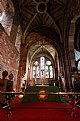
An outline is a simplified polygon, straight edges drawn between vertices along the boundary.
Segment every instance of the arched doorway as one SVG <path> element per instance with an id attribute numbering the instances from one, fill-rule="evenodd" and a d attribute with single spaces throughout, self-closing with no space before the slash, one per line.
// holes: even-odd
<path id="1" fill-rule="evenodd" d="M 27 64 L 26 62 L 26 64 L 27 68 L 29 64 L 28 75 L 28 81 L 31 80 L 32 80 L 35 85 L 43 85 L 41 84 L 48 85 L 53 85 L 55 81 L 57 82 L 59 71 L 60 73 L 59 69 L 60 71 L 59 62 L 58 53 L 54 46 L 53 46 L 49 43 L 44 40 L 43 41 L 43 36 L 42 39 L 42 40 L 37 42 L 30 47 L 28 53 L 28 62 L 31 62 Z"/>

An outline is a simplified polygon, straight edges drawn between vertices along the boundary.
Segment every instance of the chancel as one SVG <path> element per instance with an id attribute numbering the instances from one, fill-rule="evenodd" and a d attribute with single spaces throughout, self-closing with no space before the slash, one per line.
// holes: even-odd
<path id="1" fill-rule="evenodd" d="M 43 121 L 64 120 L 69 117 L 70 121 L 74 121 L 74 118 L 78 117 L 76 113 L 75 106 L 76 106 L 79 113 L 80 113 L 79 109 L 80 105 L 80 93 L 79 95 L 80 89 L 80 0 L 1 0 L 0 3 L 0 81 L 1 79 L 0 86 L 0 95 L 4 95 L 5 98 L 2 105 L 0 101 L 1 108 L 0 113 L 1 120 L 5 121 L 9 119 L 6 118 L 5 120 L 2 112 L 5 112 L 3 108 L 6 107 L 8 108 L 8 114 L 10 115 L 12 110 L 13 118 L 9 120 L 16 120 L 20 121 L 24 120 L 28 121 L 35 120 Z M 3 90 L 5 83 L 4 79 L 2 77 L 2 73 L 6 70 L 9 74 L 13 74 L 13 80 L 11 80 L 13 84 L 13 88 L 12 92 L 7 92 L 7 93 Z M 7 85 L 6 83 L 5 90 L 6 92 Z M 15 109 L 11 110 L 10 106 Z M 36 108 L 36 110 L 33 111 L 33 108 Z M 71 112 L 69 115 L 68 111 Z M 32 117 L 32 113 L 34 116 Z M 57 114 L 59 117 L 58 119 Z"/>

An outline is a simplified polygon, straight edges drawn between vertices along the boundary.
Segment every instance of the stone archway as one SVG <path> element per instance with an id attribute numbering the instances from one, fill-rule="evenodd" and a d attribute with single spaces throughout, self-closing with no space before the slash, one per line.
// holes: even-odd
<path id="1" fill-rule="evenodd" d="M 48 44 L 43 45 L 43 48 L 42 45 L 38 45 L 35 43 L 36 44 L 32 46 L 29 51 L 29 55 L 31 55 L 30 60 L 30 68 L 31 66 L 30 72 L 32 72 L 32 69 L 35 62 L 37 61 L 39 65 L 39 69 L 40 67 L 40 58 L 43 57 L 45 58 L 45 65 L 47 61 L 51 61 L 51 64 L 53 68 L 53 75 L 52 80 L 56 79 L 55 78 L 55 74 L 56 72 L 58 76 L 58 69 L 55 73 L 55 69 L 58 64 L 56 64 L 57 62 L 58 61 L 56 57 L 55 59 L 56 55 L 55 57 L 56 51 L 56 50 L 47 43 Z M 47 83 L 48 79 L 47 80 L 44 76 L 45 83 Z M 33 54 L 32 55 L 32 51 L 30 50 L 35 50 Z M 31 81 L 32 79 L 32 75 L 30 75 Z M 41 80 L 41 79 L 39 76 L 40 80 Z M 56 59 L 56 63 L 55 62 Z M 34 81 L 34 78 L 33 79 Z"/>
<path id="2" fill-rule="evenodd" d="M 42 34 L 41 32 L 42 28 L 40 28 L 40 32 L 39 30 L 38 32 L 36 28 L 36 31 L 35 31 L 28 33 L 27 37 L 25 38 L 25 42 L 26 42 L 24 46 L 23 45 L 22 43 L 21 47 L 21 51 L 20 56 L 21 54 L 20 61 L 21 71 L 21 75 L 25 75 L 26 72 L 27 72 L 27 73 L 26 77 L 27 75 L 28 79 L 30 79 L 29 75 L 28 71 L 29 73 L 30 63 L 30 59 L 31 53 L 30 55 L 29 50 L 32 45 L 35 46 L 35 44 L 40 45 L 38 44 L 42 44 L 42 41 L 46 37 L 45 44 L 44 42 L 43 44 L 45 45 L 44 49 L 45 47 L 46 52 L 50 53 L 54 53 L 50 51 L 49 51 L 52 45 L 56 50 L 56 53 L 60 54 L 55 57 L 55 59 L 56 64 L 55 62 L 56 73 L 55 71 L 56 75 L 56 81 L 58 78 L 59 68 L 61 69 L 59 66 L 61 66 L 61 64 L 59 65 L 59 62 L 56 61 L 58 57 L 59 59 L 59 57 L 61 58 L 57 61 L 59 61 L 63 60 L 63 55 L 62 57 L 63 53 L 62 55 L 63 51 L 61 50 L 63 49 L 59 43 L 57 43 L 60 42 L 59 39 L 58 35 L 54 36 L 54 35 L 55 34 L 51 34 L 53 32 L 53 31 L 47 34 L 50 34 L 49 37 L 45 35 L 48 33 L 46 32 Z M 35 49 L 36 50 L 38 46 L 37 47 L 36 46 L 34 50 L 32 47 L 31 52 L 34 53 L 35 53 Z M 49 31 L 47 27 L 46 29 L 44 26 L 45 32 L 47 28 L 47 31 Z M 26 70 L 25 66 L 26 68 L 27 66 L 27 71 Z M 53 35 L 53 37 L 51 36 L 52 35 Z M 58 36 L 58 40 L 57 39 L 57 38 Z M 57 41 L 56 40 L 58 41 L 57 42 L 55 42 Z"/>
<path id="3" fill-rule="evenodd" d="M 76 21 L 80 16 L 80 15 L 79 15 L 75 17 L 71 20 L 69 32 L 69 51 L 70 55 L 71 65 L 72 68 L 75 67 L 75 61 L 74 48 L 75 50 L 74 45 L 74 39 L 75 29 L 75 25 Z"/>
<path id="4" fill-rule="evenodd" d="M 40 35 L 40 38 L 37 38 L 37 36 L 36 33 L 34 33 L 36 36 L 35 38 L 34 35 L 32 34 L 33 35 L 32 38 L 30 37 L 27 38 L 29 42 L 29 39 L 31 39 L 30 41 L 32 41 L 32 45 L 29 43 L 31 46 L 29 48 L 28 47 L 26 47 L 26 50 L 28 48 L 28 53 L 27 54 L 28 59 L 26 63 L 26 67 L 28 67 L 29 66 L 29 68 L 27 68 L 27 70 L 30 70 L 30 73 L 27 73 L 28 74 L 28 77 L 30 73 L 33 74 L 31 73 L 31 69 L 32 69 L 32 62 L 34 59 L 33 58 L 37 58 L 37 56 L 41 56 L 42 53 L 41 51 L 42 51 L 42 46 L 43 46 L 44 56 L 49 58 L 53 58 L 51 59 L 55 69 L 54 69 L 54 77 L 53 80 L 57 80 L 58 79 L 58 74 L 60 73 L 60 70 L 61 68 L 60 68 L 59 57 L 60 57 L 60 55 L 58 55 L 58 52 L 56 49 L 53 45 L 51 45 L 49 42 L 42 39 L 45 39 L 45 37 L 44 36 Z M 30 75 L 29 79 L 32 79 Z M 42 40 L 43 40 L 43 45 L 42 45 Z M 36 41 L 36 39 L 39 39 Z M 32 38 L 34 38 L 34 40 Z M 39 35 L 38 36 L 39 37 Z M 28 63 L 28 62 L 30 62 Z M 33 40 L 33 41 L 32 40 Z M 59 49 L 59 48 L 58 48 Z M 60 52 L 60 51 L 59 51 Z M 60 53 L 59 53 L 60 54 Z"/>

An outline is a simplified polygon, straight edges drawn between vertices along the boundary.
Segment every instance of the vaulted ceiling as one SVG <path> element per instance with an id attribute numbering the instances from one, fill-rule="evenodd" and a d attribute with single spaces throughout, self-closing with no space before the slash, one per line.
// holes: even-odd
<path id="1" fill-rule="evenodd" d="M 65 10 L 66 0 L 16 0 L 18 1 L 12 0 L 16 6 L 19 13 L 20 19 L 20 23 L 23 30 L 25 31 L 25 29 L 29 29 L 27 28 L 31 29 L 41 25 L 45 25 L 55 29 L 56 30 L 60 33 L 62 33 L 63 26 L 63 22 L 64 14 Z"/>
<path id="2" fill-rule="evenodd" d="M 46 37 L 47 38 L 46 41 L 50 44 L 56 47 L 57 48 L 61 47 L 63 52 L 64 43 L 68 44 L 67 40 L 65 43 L 64 40 L 64 35 L 69 36 L 67 32 L 66 34 L 67 28 L 69 29 L 69 25 L 68 22 L 70 22 L 76 14 L 78 10 L 79 0 L 12 0 L 14 6 L 15 14 L 20 25 L 24 34 L 25 38 L 27 37 L 28 33 L 33 32 L 37 33 Z M 27 44 L 30 43 L 29 40 L 25 39 L 25 41 Z M 35 49 L 32 50 L 35 50 L 38 48 L 35 45 Z M 59 53 L 59 50 L 58 51 Z M 33 52 L 34 54 L 34 51 Z"/>
<path id="3" fill-rule="evenodd" d="M 66 0 L 65 1 L 63 0 L 19 0 L 15 1 L 17 0 L 12 0 L 14 6 L 15 12 L 15 13 L 17 16 L 17 21 L 19 18 L 19 23 L 21 27 L 23 32 L 24 32 L 25 37 L 26 39 L 27 33 L 32 32 L 39 33 L 37 34 L 42 35 L 50 39 L 45 39 L 51 44 L 56 43 L 61 46 L 63 45 L 62 34 L 63 34 L 64 12 L 65 12 Z M 32 50 L 36 50 L 40 47 L 36 46 L 35 45 L 34 49 L 32 48 L 31 50 L 30 55 L 33 55 L 34 51 L 32 51 Z M 29 38 L 28 40 L 24 40 L 28 43 L 30 43 L 29 40 L 30 42 Z M 52 50 L 52 48 L 51 50 L 49 46 L 48 49 L 49 47 L 49 52 L 53 51 Z M 40 48 L 39 51 L 41 51 Z M 53 41 L 54 39 L 54 43 Z M 48 52 L 47 50 L 46 52 Z"/>
<path id="4" fill-rule="evenodd" d="M 48 33 L 51 35 L 50 36 L 56 34 L 56 36 L 59 41 L 59 38 L 62 43 L 62 38 L 64 23 L 64 17 L 66 5 L 67 0 L 19 0 L 15 1 L 17 0 L 12 0 L 14 4 L 15 9 L 15 13 L 17 12 L 19 16 L 19 21 L 22 29 L 26 34 L 27 30 L 29 32 L 35 29 L 35 28 L 39 28 L 35 30 L 37 31 L 41 31 L 38 29 L 44 26 L 51 28 L 51 29 L 52 30 L 50 31 L 50 30 L 46 32 Z M 51 33 L 51 32 L 52 31 L 53 31 L 52 34 L 49 33 Z M 44 28 L 43 32 L 45 30 Z"/>
<path id="5" fill-rule="evenodd" d="M 67 36 L 69 36 L 67 32 L 66 34 L 66 30 L 68 33 L 67 27 L 69 30 L 69 23 L 73 18 L 76 14 L 78 9 L 79 1 L 80 0 L 12 0 L 14 6 L 15 14 L 16 16 L 17 14 L 17 19 L 21 27 L 24 34 L 25 38 L 27 37 L 28 33 L 32 32 L 37 33 L 40 35 L 44 36 L 48 39 L 45 40 L 50 44 L 54 46 L 58 49 L 58 54 L 60 50 L 59 48 L 62 48 L 63 53 L 64 51 L 64 44 L 65 42 L 67 46 L 68 45 L 68 41 L 64 42 L 64 35 L 65 35 L 67 39 Z M 40 48 L 36 46 L 31 50 L 30 55 L 33 55 L 35 49 L 36 50 Z M 30 40 L 25 39 L 25 43 L 23 44 L 27 43 L 28 44 Z M 72 44 L 71 45 L 75 42 L 74 41 L 70 43 Z M 49 52 L 52 51 L 52 50 L 49 50 Z M 70 30 L 70 31 L 74 32 L 71 30 Z M 48 48 L 50 49 L 50 47 Z M 74 36 L 74 33 L 73 34 Z M 69 46 L 70 48 L 70 45 Z"/>

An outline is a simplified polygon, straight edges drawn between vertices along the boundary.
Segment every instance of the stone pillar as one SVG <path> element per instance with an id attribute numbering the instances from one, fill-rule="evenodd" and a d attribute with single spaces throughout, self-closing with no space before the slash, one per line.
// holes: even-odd
<path id="1" fill-rule="evenodd" d="M 64 70 L 65 74 L 64 77 L 65 75 L 65 81 L 66 91 L 72 91 L 73 87 L 72 84 L 71 71 L 71 64 L 69 54 L 69 50 L 67 49 L 65 49 L 65 55 L 64 64 L 64 68 L 65 72 Z"/>
<path id="2" fill-rule="evenodd" d="M 22 76 L 22 48 L 23 50 L 22 46 L 23 48 L 22 44 L 23 43 L 21 43 L 20 48 L 20 54 L 19 65 L 18 72 L 17 81 L 16 90 L 19 91 L 20 89 L 21 80 Z M 21 41 L 23 40 L 23 35 L 21 38 Z"/>
<path id="3" fill-rule="evenodd" d="M 18 23 L 16 15 L 14 17 L 12 26 L 10 34 L 10 42 L 11 42 L 15 45 L 16 38 L 18 30 Z"/>
<path id="4" fill-rule="evenodd" d="M 25 52 L 24 49 L 25 43 L 23 43 L 24 39 L 24 36 L 22 32 L 21 42 L 20 51 L 20 56 L 19 67 L 18 72 L 17 85 L 16 89 L 19 91 L 21 83 L 21 79 L 24 75 L 26 72 L 26 65 L 27 53 L 27 49 Z"/>
<path id="5" fill-rule="evenodd" d="M 22 58 L 22 74 L 23 76 L 26 72 L 26 57 L 27 59 L 26 55 L 20 58 Z"/>
<path id="6" fill-rule="evenodd" d="M 14 7 L 15 11 L 14 18 L 13 17 L 13 22 L 10 34 L 10 41 L 15 45 L 16 38 L 18 30 L 18 27 L 20 23 L 20 17 L 19 10 L 17 6 L 17 3 Z M 14 3 L 13 2 L 13 4 L 14 4 Z"/>
<path id="7" fill-rule="evenodd" d="M 65 85 L 66 91 L 71 91 L 72 89 L 72 84 L 71 71 L 71 63 L 69 49 L 69 34 L 70 24 L 71 20 L 69 19 L 68 19 L 70 14 L 72 11 L 70 10 L 72 10 L 70 6 L 70 2 L 68 6 L 66 6 L 66 8 L 68 11 L 67 10 L 64 16 L 64 20 L 65 18 L 64 23 L 64 29 L 63 34 L 64 48 L 63 47 L 64 51 L 63 49 L 64 55 L 64 59 L 63 57 L 64 65 L 64 75 Z"/>
<path id="8" fill-rule="evenodd" d="M 18 91 L 20 91 L 21 77 L 22 73 L 22 67 L 19 67 L 18 70 L 17 82 L 16 89 Z"/>
<path id="9" fill-rule="evenodd" d="M 57 58 L 57 54 L 55 52 L 55 80 L 58 80 L 58 63 Z"/>

